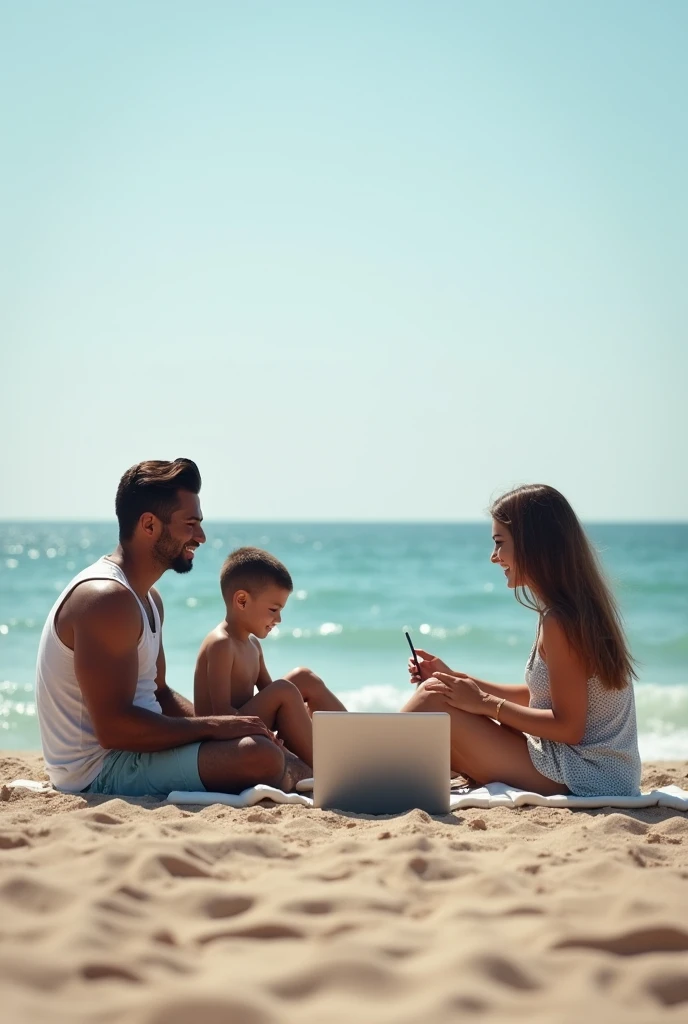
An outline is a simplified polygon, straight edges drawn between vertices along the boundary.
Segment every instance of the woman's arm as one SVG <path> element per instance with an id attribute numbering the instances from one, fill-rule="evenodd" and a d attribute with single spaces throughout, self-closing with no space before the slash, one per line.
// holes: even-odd
<path id="1" fill-rule="evenodd" d="M 475 677 L 471 677 L 481 690 L 487 694 L 491 695 L 498 699 L 504 698 L 505 700 L 520 706 L 528 707 L 530 699 L 530 692 L 526 684 L 506 684 L 489 682 L 478 679 Z"/>
<path id="2" fill-rule="evenodd" d="M 526 711 L 503 704 L 499 719 L 512 727 L 544 738 L 570 744 L 580 743 L 585 733 L 588 702 L 588 674 L 586 666 L 578 654 L 571 647 L 561 625 L 553 614 L 543 615 L 541 631 L 543 654 L 546 661 L 549 676 L 552 710 L 540 710 L 530 708 Z"/>
<path id="3" fill-rule="evenodd" d="M 549 674 L 552 709 L 538 709 L 522 706 L 502 691 L 498 696 L 470 677 L 441 674 L 426 684 L 428 690 L 443 693 L 450 705 L 472 713 L 495 718 L 517 730 L 547 739 L 573 745 L 579 743 L 584 736 L 587 716 L 587 672 L 584 664 L 578 655 L 570 646 L 562 627 L 552 615 L 543 617 L 542 636 L 543 647 Z"/>
<path id="4" fill-rule="evenodd" d="M 451 669 L 439 658 L 421 649 L 416 648 L 421 674 L 419 679 L 412 657 L 409 661 L 409 672 L 411 676 L 411 681 L 416 684 L 440 673 L 472 679 L 482 691 L 498 698 L 504 698 L 518 705 L 529 706 L 530 693 L 526 684 L 505 684 L 489 682 L 457 672 Z"/>

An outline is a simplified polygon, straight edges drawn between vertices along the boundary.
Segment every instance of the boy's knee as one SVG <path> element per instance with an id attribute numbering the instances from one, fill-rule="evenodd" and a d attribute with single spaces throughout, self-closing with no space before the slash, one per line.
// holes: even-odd
<path id="1" fill-rule="evenodd" d="M 319 682 L 323 682 L 322 681 L 319 676 L 311 669 L 307 667 L 299 667 L 295 671 L 302 677 Z"/>
<path id="2" fill-rule="evenodd" d="M 301 701 L 301 696 L 296 684 L 288 679 L 276 679 L 270 684 L 273 689 L 274 687 L 274 692 L 279 693 L 282 698 L 286 700 L 294 700 L 297 698 Z"/>
<path id="3" fill-rule="evenodd" d="M 320 677 L 309 668 L 305 667 L 298 667 L 289 673 L 288 678 L 297 688 L 306 687 L 310 689 L 318 687 L 324 687 L 324 682 Z"/>

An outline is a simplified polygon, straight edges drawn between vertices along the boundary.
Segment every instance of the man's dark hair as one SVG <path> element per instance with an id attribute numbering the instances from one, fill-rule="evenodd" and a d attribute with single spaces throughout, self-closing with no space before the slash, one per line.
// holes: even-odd
<path id="1" fill-rule="evenodd" d="M 177 492 L 183 489 L 197 495 L 201 487 L 201 477 L 197 466 L 192 460 L 180 458 L 172 461 L 149 460 L 135 465 L 126 471 L 120 480 L 116 495 L 115 508 L 119 526 L 119 541 L 131 540 L 140 517 L 147 512 L 154 514 L 164 523 L 170 523 L 172 514 L 178 506 Z"/>
<path id="2" fill-rule="evenodd" d="M 274 556 L 268 552 L 254 547 L 242 547 L 231 552 L 222 566 L 220 577 L 220 584 L 223 597 L 228 598 L 241 588 L 252 594 L 256 594 L 272 584 L 292 592 L 293 588 L 292 578 L 284 565 Z"/>

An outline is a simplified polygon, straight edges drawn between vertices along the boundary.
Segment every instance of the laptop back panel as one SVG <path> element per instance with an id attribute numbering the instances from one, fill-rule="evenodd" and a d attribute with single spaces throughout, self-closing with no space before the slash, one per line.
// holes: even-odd
<path id="1" fill-rule="evenodd" d="M 359 713 L 315 712 L 313 716 L 314 762 L 314 805 L 318 807 L 373 814 L 393 814 L 420 808 L 432 814 L 445 814 L 449 812 L 450 782 L 450 719 L 447 713 Z"/>

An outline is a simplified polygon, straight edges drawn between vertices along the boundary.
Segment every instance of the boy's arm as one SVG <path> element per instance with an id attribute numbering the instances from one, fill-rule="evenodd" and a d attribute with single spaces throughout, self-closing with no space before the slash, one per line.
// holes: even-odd
<path id="1" fill-rule="evenodd" d="M 260 691 L 270 684 L 271 684 L 272 680 L 266 667 L 260 643 L 256 640 L 252 639 L 258 649 L 259 657 L 259 672 L 255 687 Z"/>
<path id="2" fill-rule="evenodd" d="M 235 715 L 239 713 L 233 706 L 231 700 L 231 682 L 234 657 L 231 642 L 225 639 L 217 639 L 209 644 L 206 650 L 207 676 L 207 687 L 213 715 Z"/>

